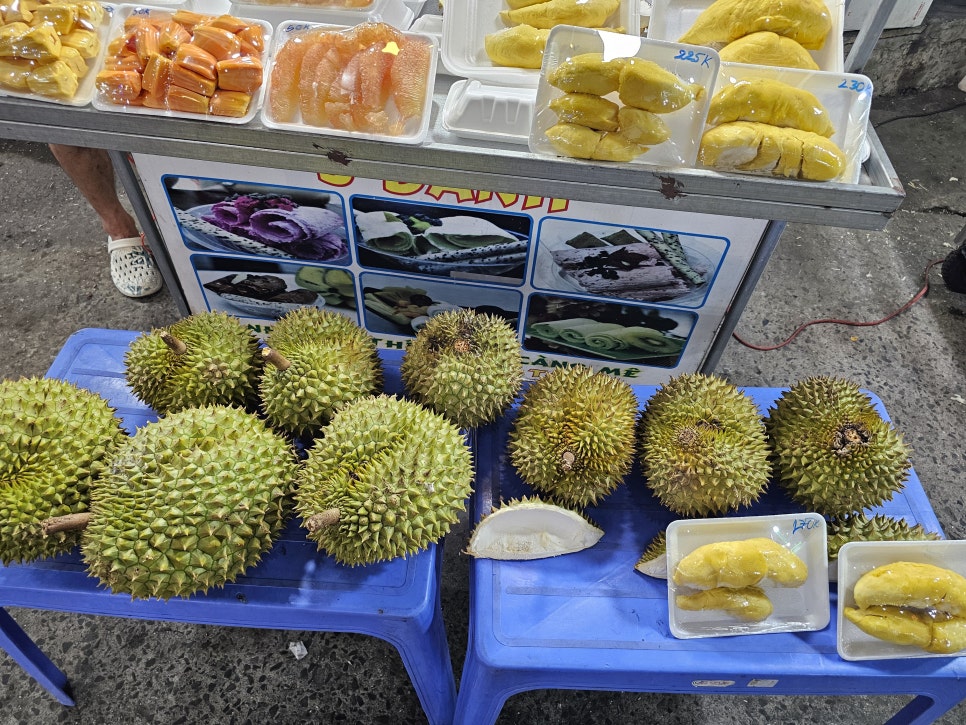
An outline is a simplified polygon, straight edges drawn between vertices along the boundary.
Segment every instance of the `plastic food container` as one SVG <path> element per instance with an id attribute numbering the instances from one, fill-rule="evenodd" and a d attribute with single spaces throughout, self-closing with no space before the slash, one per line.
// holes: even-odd
<path id="1" fill-rule="evenodd" d="M 5 4 L 4 22 L 0 24 L 0 96 L 11 96 L 81 107 L 91 102 L 94 91 L 94 78 L 105 54 L 114 6 L 95 2 L 65 3 L 60 11 L 57 5 L 43 5 L 35 11 L 17 12 L 19 3 L 15 0 Z"/>
<path id="2" fill-rule="evenodd" d="M 649 38 L 674 41 L 681 37 L 693 24 L 700 14 L 712 4 L 713 0 L 654 0 L 647 32 Z M 831 29 L 822 48 L 809 52 L 821 70 L 842 71 L 844 67 L 843 45 L 844 3 L 840 0 L 826 0 L 831 19 Z"/>
<path id="3" fill-rule="evenodd" d="M 443 16 L 443 38 L 441 50 L 443 65 L 451 74 L 497 85 L 538 86 L 540 73 L 539 69 L 530 69 L 498 66 L 491 61 L 485 50 L 485 36 L 504 30 L 508 27 L 500 18 L 500 12 L 509 9 L 504 0 L 463 0 L 459 2 L 447 2 Z M 639 0 L 621 0 L 618 9 L 605 22 L 602 26 L 612 28 L 617 32 L 639 32 Z"/>
<path id="4" fill-rule="evenodd" d="M 669 624 L 672 635 L 681 639 L 797 631 L 820 630 L 828 625 L 830 617 L 826 525 L 824 518 L 814 513 L 672 521 L 666 532 L 668 572 L 668 594 Z M 675 585 L 672 575 L 679 562 L 698 547 L 718 542 L 746 540 L 759 537 L 771 539 L 798 556 L 808 566 L 808 575 L 804 584 L 797 587 L 779 587 L 765 579 L 759 585 L 774 606 L 768 618 L 755 622 L 744 621 L 721 610 L 686 611 L 675 604 L 678 594 L 694 594 L 698 589 Z"/>
<path id="5" fill-rule="evenodd" d="M 476 80 L 459 80 L 451 86 L 443 108 L 441 122 L 445 130 L 459 137 L 527 145 L 536 98 L 536 89 L 486 85 Z"/>
<path id="6" fill-rule="evenodd" d="M 261 20 L 196 13 L 190 10 L 130 5 L 121 5 L 115 14 L 109 35 L 110 43 L 95 81 L 93 104 L 98 110 L 172 117 L 201 119 L 232 124 L 246 123 L 255 117 L 263 94 L 267 55 L 272 33 L 271 25 Z"/>
<path id="7" fill-rule="evenodd" d="M 699 142 L 706 118 L 708 101 L 714 90 L 719 64 L 716 52 L 708 48 L 644 39 L 633 36 L 566 26 L 552 29 L 547 45 L 537 91 L 535 111 L 529 139 L 530 150 L 540 154 L 581 158 L 561 151 L 552 144 L 547 136 L 548 130 L 567 118 L 552 107 L 566 92 L 552 83 L 560 68 L 578 56 L 598 54 L 607 62 L 627 58 L 642 61 L 649 66 L 671 74 L 680 85 L 693 89 L 695 98 L 681 107 L 669 100 L 665 93 L 658 94 L 662 100 L 659 106 L 651 106 L 651 102 L 645 103 L 656 110 L 654 115 L 666 134 L 666 141 L 641 141 L 648 150 L 633 158 L 630 163 L 669 167 L 692 166 L 696 160 Z M 623 114 L 625 104 L 615 91 L 600 96 L 616 104 Z M 632 133 L 633 123 L 622 123 L 618 129 L 623 136 Z"/>
<path id="8" fill-rule="evenodd" d="M 236 15 L 261 19 L 272 23 L 277 29 L 294 18 L 298 21 L 347 26 L 351 26 L 367 21 L 380 21 L 402 30 L 408 29 L 412 23 L 415 16 L 414 9 L 403 0 L 299 0 L 292 2 L 284 2 L 268 0 L 247 0 L 247 2 L 231 2 L 231 12 Z"/>
<path id="9" fill-rule="evenodd" d="M 422 142 L 428 134 L 438 53 L 436 41 L 431 36 L 401 31 L 386 24 L 366 23 L 351 27 L 288 21 L 279 27 L 275 40 L 261 120 L 269 128 L 417 144 Z M 312 51 L 305 51 L 302 57 L 294 49 L 301 44 L 310 45 L 321 42 L 315 82 L 311 84 L 299 83 L 301 63 Z M 341 38 L 366 33 L 351 52 L 352 57 L 348 60 L 323 49 L 337 47 Z M 306 102 L 305 93 L 318 94 L 320 87 L 329 89 L 323 104 Z M 318 115 L 313 119 L 306 118 L 302 113 L 310 109 Z M 329 73 L 324 84 L 317 80 L 324 71 Z M 324 33 L 324 40 L 315 40 L 318 32 Z"/>
<path id="10" fill-rule="evenodd" d="M 862 542 L 851 542 L 843 545 L 839 552 L 838 567 L 837 651 L 842 658 L 848 660 L 903 659 L 919 658 L 954 657 L 966 655 L 966 649 L 950 654 L 931 653 L 914 645 L 901 645 L 877 638 L 862 631 L 843 614 L 846 607 L 855 607 L 854 586 L 861 576 L 877 567 L 901 561 L 931 564 L 966 576 L 966 540 L 937 540 L 933 541 Z"/>
<path id="11" fill-rule="evenodd" d="M 830 139 L 845 154 L 845 170 L 833 181 L 839 183 L 858 183 L 863 162 L 868 155 L 867 136 L 869 117 L 872 101 L 873 85 L 870 79 L 863 75 L 838 72 L 816 71 L 748 65 L 722 62 L 715 90 L 715 94 L 740 84 L 764 80 L 775 81 L 808 91 L 818 99 L 834 129 Z M 709 127 L 715 122 L 713 109 L 707 120 Z M 754 117 L 756 109 L 749 106 L 748 111 Z"/>

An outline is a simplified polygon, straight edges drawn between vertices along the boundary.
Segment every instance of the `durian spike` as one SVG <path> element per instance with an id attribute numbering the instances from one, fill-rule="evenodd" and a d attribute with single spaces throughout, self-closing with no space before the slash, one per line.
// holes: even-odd
<path id="1" fill-rule="evenodd" d="M 164 332 L 161 336 L 162 341 L 177 355 L 182 355 L 187 351 L 187 347 L 185 343 L 168 332 Z"/>
<path id="2" fill-rule="evenodd" d="M 277 351 L 269 347 L 264 347 L 262 350 L 262 356 L 265 361 L 271 364 L 281 371 L 285 371 L 291 366 L 291 362 Z"/>
<path id="3" fill-rule="evenodd" d="M 42 531 L 44 536 L 59 532 L 80 530 L 86 528 L 92 518 L 90 512 L 84 512 L 54 517 L 44 520 L 41 524 Z"/>
<path id="4" fill-rule="evenodd" d="M 309 517 L 305 522 L 306 528 L 311 534 L 321 529 L 338 523 L 341 513 L 339 509 L 335 508 L 320 512 Z"/>

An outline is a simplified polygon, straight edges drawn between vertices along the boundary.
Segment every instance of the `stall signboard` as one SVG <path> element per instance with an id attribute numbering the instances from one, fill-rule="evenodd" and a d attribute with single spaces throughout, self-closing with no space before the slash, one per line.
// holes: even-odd
<path id="1" fill-rule="evenodd" d="M 466 308 L 502 317 L 517 331 L 528 379 L 557 367 L 580 363 L 642 385 L 660 384 L 675 375 L 700 369 L 766 230 L 767 220 L 621 206 L 475 189 L 464 189 L 398 180 L 380 180 L 135 154 L 134 163 L 190 312 L 218 310 L 238 316 L 263 336 L 280 316 L 306 304 L 345 314 L 366 329 L 384 349 L 404 349 L 431 317 L 449 309 Z"/>

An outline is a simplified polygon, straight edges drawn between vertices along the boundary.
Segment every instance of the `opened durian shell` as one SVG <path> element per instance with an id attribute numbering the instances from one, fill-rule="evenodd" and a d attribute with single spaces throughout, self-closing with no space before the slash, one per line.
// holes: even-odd
<path id="1" fill-rule="evenodd" d="M 666 530 L 661 530 L 649 543 L 634 568 L 645 575 L 662 579 L 668 579 L 668 573 L 666 539 Z"/>
<path id="2" fill-rule="evenodd" d="M 482 518 L 473 530 L 465 553 L 476 557 L 503 560 L 528 560 L 552 557 L 583 550 L 596 544 L 604 532 L 578 513 L 570 509 L 548 503 L 537 498 L 524 498 L 507 502 Z"/>

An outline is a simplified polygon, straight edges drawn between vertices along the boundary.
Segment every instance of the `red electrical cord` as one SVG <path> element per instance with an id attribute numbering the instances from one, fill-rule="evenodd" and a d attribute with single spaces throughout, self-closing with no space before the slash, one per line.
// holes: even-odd
<path id="1" fill-rule="evenodd" d="M 750 343 L 743 339 L 736 333 L 732 333 L 733 338 L 746 347 L 759 351 L 770 351 L 778 349 L 788 344 L 805 329 L 810 326 L 818 324 L 836 324 L 861 327 L 879 325 L 901 314 L 925 296 L 929 290 L 929 273 L 932 267 L 943 262 L 943 258 L 931 260 L 924 269 L 924 283 L 921 289 L 905 304 L 885 317 L 874 321 L 856 321 L 830 318 L 811 320 L 801 325 L 785 340 L 775 345 L 769 346 L 761 346 Z"/>

